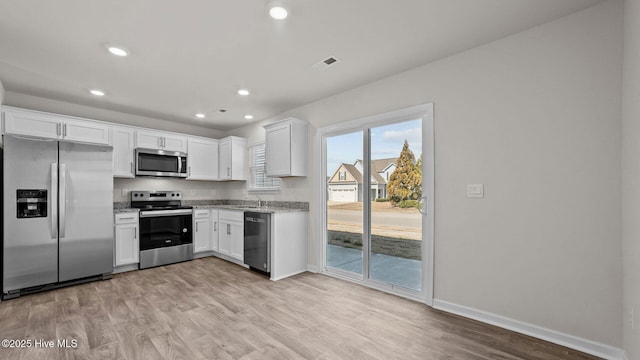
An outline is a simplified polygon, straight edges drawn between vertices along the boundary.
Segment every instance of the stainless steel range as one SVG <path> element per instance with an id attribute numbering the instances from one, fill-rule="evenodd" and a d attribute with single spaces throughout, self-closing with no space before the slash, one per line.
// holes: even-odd
<path id="1" fill-rule="evenodd" d="M 132 207 L 140 209 L 140 259 L 139 268 L 141 269 L 189 260 L 193 259 L 192 206 L 182 206 L 182 194 L 178 191 L 131 191 L 131 203 Z"/>

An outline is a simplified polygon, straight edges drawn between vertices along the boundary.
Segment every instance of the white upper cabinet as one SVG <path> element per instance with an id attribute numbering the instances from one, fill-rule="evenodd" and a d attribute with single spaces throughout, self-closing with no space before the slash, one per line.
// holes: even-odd
<path id="1" fill-rule="evenodd" d="M 187 180 L 218 180 L 218 174 L 219 170 L 218 161 L 218 152 L 219 140 L 196 137 L 188 137 L 188 155 L 187 159 L 188 163 Z"/>
<path id="2" fill-rule="evenodd" d="M 219 146 L 219 180 L 246 180 L 245 167 L 247 164 L 247 139 L 233 136 L 220 139 Z"/>
<path id="3" fill-rule="evenodd" d="M 138 130 L 136 133 L 136 147 L 141 148 L 161 150 L 172 151 L 187 152 L 187 137 L 158 131 L 148 130 Z"/>
<path id="4" fill-rule="evenodd" d="M 135 131 L 131 128 L 119 127 L 113 127 L 112 130 L 113 156 L 113 176 L 116 177 L 131 178 L 135 177 L 134 168 L 134 135 Z"/>
<path id="5" fill-rule="evenodd" d="M 64 121 L 62 128 L 63 139 L 67 141 L 87 143 L 96 144 L 109 145 L 109 135 L 110 127 L 105 124 L 91 122 L 86 120 L 77 119 L 69 119 Z"/>
<path id="6" fill-rule="evenodd" d="M 108 125 L 83 119 L 78 119 L 70 117 L 27 110 L 8 108 L 4 108 L 4 133 L 42 138 L 52 139 L 91 144 L 110 145 L 109 136 L 110 128 Z"/>
<path id="7" fill-rule="evenodd" d="M 273 177 L 307 176 L 307 170 L 307 129 L 308 125 L 306 121 L 293 118 L 288 118 L 278 122 L 264 126 L 266 133 L 265 149 L 266 151 L 266 175 Z"/>

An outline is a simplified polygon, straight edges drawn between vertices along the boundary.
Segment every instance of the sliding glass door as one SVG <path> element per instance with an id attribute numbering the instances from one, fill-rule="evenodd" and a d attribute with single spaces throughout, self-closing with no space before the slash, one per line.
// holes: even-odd
<path id="1" fill-rule="evenodd" d="M 362 168 L 363 132 L 358 131 L 350 133 L 328 137 L 326 143 L 326 167 L 330 172 L 327 177 L 327 200 L 326 204 L 327 222 L 327 234 L 326 265 L 337 270 L 362 275 L 363 271 L 363 210 L 362 205 L 363 193 L 361 169 Z"/>
<path id="2" fill-rule="evenodd" d="M 368 164 L 370 171 L 370 203 L 368 214 L 370 218 L 369 275 L 370 279 L 418 291 L 422 288 L 422 216 L 419 208 L 422 204 L 422 120 L 412 120 L 373 128 L 370 129 L 370 160 Z"/>
<path id="3" fill-rule="evenodd" d="M 431 138 L 431 107 L 422 106 L 412 114 L 365 119 L 356 124 L 347 124 L 344 129 L 321 129 L 325 171 L 323 177 L 325 181 L 324 200 L 326 219 L 324 231 L 325 241 L 325 269 L 328 273 L 362 282 L 374 287 L 415 297 L 430 296 L 424 293 L 425 284 L 431 284 L 431 271 L 433 202 L 431 196 L 433 188 L 432 144 L 425 144 L 423 140 Z M 425 268 L 428 276 L 425 280 Z"/>

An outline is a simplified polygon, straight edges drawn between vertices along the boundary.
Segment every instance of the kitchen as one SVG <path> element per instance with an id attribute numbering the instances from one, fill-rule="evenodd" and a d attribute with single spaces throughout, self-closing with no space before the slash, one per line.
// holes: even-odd
<path id="1" fill-rule="evenodd" d="M 222 8 L 191 14 L 197 17 L 183 26 L 185 31 L 206 25 L 205 14 L 218 14 L 207 34 L 225 33 L 224 29 L 254 29 L 250 35 L 239 34 L 236 42 L 212 38 L 193 43 L 228 44 L 236 49 L 275 46 L 276 50 L 262 49 L 263 58 L 215 56 L 210 51 L 185 60 L 157 43 L 182 45 L 180 31 L 161 30 L 158 23 L 113 39 L 105 34 L 91 41 L 89 32 L 69 36 L 71 29 L 104 23 L 88 14 L 69 20 L 62 7 L 38 3 L 52 18 L 34 14 L 43 25 L 58 18 L 70 21 L 66 33 L 69 50 L 87 55 L 83 66 L 65 67 L 63 60 L 22 52 L 21 46 L 53 54 L 54 34 L 16 21 L 28 13 L 28 3 L 8 8 L 0 43 L 6 49 L 1 60 L 2 106 L 111 124 L 111 142 L 116 138 L 112 129 L 131 127 L 221 141 L 231 136 L 246 139 L 247 159 L 242 166 L 246 176 L 252 171 L 249 162 L 250 147 L 266 141 L 265 126 L 291 117 L 308 123 L 305 151 L 307 176 L 280 178 L 279 191 L 250 192 L 248 180 L 202 180 L 134 176 L 113 178 L 112 206 L 130 208 L 131 194 L 137 191 L 181 191 L 181 201 L 195 210 L 210 210 L 202 225 L 213 232 L 212 209 L 199 206 L 225 205 L 225 201 L 258 206 L 258 201 L 308 203 L 305 273 L 274 281 L 204 247 L 203 258 L 141 270 L 127 263 L 113 278 L 26 296 L 0 302 L 1 318 L 8 334 L 21 334 L 29 317 L 47 319 L 55 297 L 71 299 L 89 315 L 92 310 L 112 323 L 130 323 L 127 316 L 151 327 L 131 331 L 132 339 L 123 339 L 105 329 L 103 339 L 85 334 L 87 352 L 117 348 L 131 358 L 138 348 L 154 349 L 160 353 L 172 350 L 161 339 L 177 345 L 188 335 L 187 324 L 207 316 L 202 305 L 225 305 L 211 318 L 226 326 L 223 330 L 196 323 L 206 334 L 197 336 L 196 357 L 206 351 L 205 338 L 220 346 L 231 344 L 226 353 L 232 357 L 280 353 L 292 358 L 331 353 L 335 359 L 353 352 L 374 357 L 391 349 L 412 358 L 430 351 L 421 346 L 413 349 L 401 334 L 411 333 L 406 326 L 422 326 L 429 321 L 421 317 L 414 322 L 407 320 L 425 311 L 444 314 L 424 304 L 398 299 L 324 275 L 322 132 L 341 124 L 422 104 L 433 103 L 436 166 L 433 307 L 608 358 L 622 358 L 623 348 L 632 359 L 636 330 L 626 320 L 634 301 L 634 286 L 622 282 L 621 175 L 619 165 L 622 91 L 622 23 L 629 13 L 620 1 L 572 2 L 577 7 L 550 10 L 554 5 L 548 1 L 542 7 L 522 3 L 507 31 L 507 10 L 488 0 L 484 6 L 465 4 L 481 15 L 474 20 L 464 14 L 462 5 L 410 11 L 412 4 L 387 23 L 384 2 L 358 4 L 372 11 L 366 14 L 350 8 L 351 16 L 360 16 L 362 28 L 317 4 L 295 5 L 290 18 L 279 22 L 263 17 L 263 4 L 241 4 L 231 12 L 250 14 L 247 19 L 224 20 Z M 373 59 L 381 53 L 365 46 L 401 46 L 365 24 L 388 24 L 389 37 L 414 33 L 409 48 L 428 49 L 429 31 L 415 31 L 410 25 L 443 26 L 433 33 L 447 33 L 450 28 L 434 19 L 426 25 L 419 20 L 425 14 L 449 14 L 451 29 L 449 43 L 458 47 L 427 58 L 402 51 L 386 59 L 391 63 L 403 60 L 404 69 L 381 66 L 375 69 Z M 162 291 L 177 296 L 179 288 L 193 295 L 182 307 L 189 318 L 175 320 L 175 333 L 145 309 Z M 346 333 L 352 326 L 337 327 L 335 321 L 348 321 L 348 313 L 360 324 L 368 310 L 403 318 L 388 339 L 371 346 L 371 339 L 385 336 L 368 326 L 366 333 Z M 159 66 L 141 76 L 146 80 L 117 85 L 145 68 L 140 62 L 154 53 Z M 131 56 L 122 59 L 110 57 L 102 44 L 117 41 L 130 48 Z M 258 77 L 270 84 L 286 73 L 289 90 L 285 96 L 267 86 L 257 86 Z M 80 323 L 83 329 L 97 330 L 101 326 L 86 316 L 65 319 L 67 330 Z M 346 46 L 327 46 L 329 40 L 311 41 L 319 46 L 293 52 L 326 31 L 330 38 L 344 40 Z M 172 101 L 184 89 L 202 85 L 205 89 L 190 102 Z M 284 322 L 307 336 L 297 343 L 282 336 Z M 250 300 L 263 296 L 280 306 L 261 313 Z M 466 184 L 484 184 L 484 198 L 467 198 Z M 26 42 L 41 35 L 38 45 L 19 45 L 11 36 L 23 28 Z M 359 308 L 343 291 L 354 291 L 356 299 L 371 299 L 375 308 Z M 133 10 L 117 27 L 124 29 L 145 17 Z M 335 308 L 334 319 L 323 315 L 305 320 L 304 308 L 320 312 Z M 190 292 L 199 284 L 213 292 L 216 286 L 229 294 L 197 294 Z M 273 332 L 242 326 L 253 323 L 252 318 L 272 325 Z M 332 64 L 316 72 L 306 66 L 334 57 Z M 163 4 L 155 11 L 182 14 L 187 10 Z M 321 297 L 328 290 L 341 300 L 341 307 Z M 111 291 L 124 300 L 106 301 L 99 294 Z M 186 69 L 197 67 L 206 79 L 186 75 Z M 354 346 L 333 337 L 331 331 L 354 339 Z M 30 316 L 18 304 L 43 295 L 30 305 Z M 492 34 L 479 32 L 482 24 L 497 24 Z M 269 69 L 272 71 L 217 71 L 213 79 L 214 69 Z M 89 89 L 104 89 L 102 98 L 88 94 Z M 282 58 L 297 59 L 297 67 L 281 63 Z M 404 310 L 385 309 L 383 302 L 392 302 Z M 131 171 L 131 162 L 120 162 L 122 172 Z M 453 349 L 436 347 L 440 354 L 455 353 Z M 56 329 L 47 328 L 47 338 L 55 339 Z M 87 74 L 106 74 L 102 79 L 88 79 Z M 268 289 L 277 289 L 289 297 L 280 298 Z M 142 289 L 142 279 L 158 286 Z M 327 349 L 322 340 L 342 345 Z M 267 109 L 257 105 L 269 103 L 281 107 Z M 105 305 L 123 314 L 105 313 Z M 104 19 L 115 9 L 104 6 Z M 238 323 L 222 321 L 223 316 L 240 320 Z M 627 274 L 633 274 L 633 265 L 624 265 Z M 250 95 L 242 95 L 236 91 L 248 88 Z M 276 348 L 265 345 L 276 337 Z M 124 298 L 128 286 L 131 290 L 131 299 Z M 525 350 L 513 356 L 527 358 Z M 322 25 L 335 22 L 336 30 Z"/>

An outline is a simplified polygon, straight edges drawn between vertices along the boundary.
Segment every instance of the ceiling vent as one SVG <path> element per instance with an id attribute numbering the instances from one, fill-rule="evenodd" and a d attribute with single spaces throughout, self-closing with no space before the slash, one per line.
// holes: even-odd
<path id="1" fill-rule="evenodd" d="M 312 68 L 316 70 L 317 71 L 323 70 L 335 64 L 340 60 L 335 57 L 332 56 L 327 58 L 312 65 Z"/>

